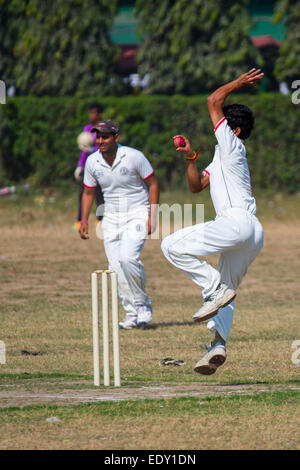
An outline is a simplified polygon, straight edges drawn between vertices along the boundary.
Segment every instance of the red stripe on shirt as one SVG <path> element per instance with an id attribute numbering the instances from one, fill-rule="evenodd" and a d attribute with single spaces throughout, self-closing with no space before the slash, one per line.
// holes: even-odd
<path id="1" fill-rule="evenodd" d="M 210 175 L 210 171 L 209 173 L 206 169 L 202 171 L 206 173 L 209 175 Z"/>
<path id="2" fill-rule="evenodd" d="M 84 186 L 90 189 L 95 188 L 97 187 L 95 186 L 89 186 L 84 183 L 83 184 Z"/>
<path id="3" fill-rule="evenodd" d="M 214 130 L 214 134 L 216 131 L 219 127 L 226 119 L 227 118 L 223 117 L 216 126 Z"/>
<path id="4" fill-rule="evenodd" d="M 154 171 L 146 177 L 145 176 L 144 181 L 148 179 L 149 178 L 154 175 Z"/>

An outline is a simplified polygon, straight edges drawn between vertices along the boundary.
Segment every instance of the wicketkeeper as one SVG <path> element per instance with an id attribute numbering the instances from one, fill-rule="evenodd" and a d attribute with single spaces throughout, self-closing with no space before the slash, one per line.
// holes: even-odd
<path id="1" fill-rule="evenodd" d="M 186 159 L 189 188 L 194 193 L 198 193 L 210 185 L 210 191 L 216 214 L 215 220 L 180 230 L 165 238 L 162 243 L 162 250 L 169 261 L 181 270 L 202 289 L 204 304 L 194 315 L 193 319 L 198 322 L 208 321 L 207 327 L 215 336 L 208 351 L 199 361 L 194 368 L 196 372 L 207 375 L 213 374 L 226 360 L 226 344 L 232 324 L 236 291 L 249 266 L 263 247 L 263 229 L 256 216 L 256 203 L 252 195 L 250 177 L 243 140 L 248 138 L 254 126 L 254 116 L 248 107 L 238 104 L 223 106 L 226 97 L 231 93 L 245 86 L 252 86 L 264 76 L 259 70 L 253 69 L 235 80 L 219 88 L 207 98 L 207 102 L 217 141 L 213 160 L 200 175 L 196 165 L 197 154 L 192 149 L 188 139 L 183 136 L 174 136 L 174 142 L 178 142 L 179 137 L 183 137 L 185 145 L 178 146 L 176 150 L 182 152 Z M 214 268 L 200 258 L 220 253 L 218 269 Z"/>
<path id="2" fill-rule="evenodd" d="M 75 179 L 79 182 L 80 186 L 79 191 L 77 221 L 74 225 L 74 228 L 79 229 L 82 216 L 81 211 L 81 202 L 84 189 L 83 180 L 84 169 L 88 156 L 93 153 L 97 150 L 96 141 L 96 135 L 92 133 L 94 141 L 93 148 L 88 152 L 84 150 L 81 150 L 80 157 L 78 161 L 77 166 L 74 172 Z M 102 118 L 103 108 L 101 104 L 97 103 L 91 103 L 89 107 L 89 124 L 83 127 L 83 132 L 90 132 L 97 122 L 99 122 Z M 97 208 L 103 205 L 103 196 L 101 188 L 98 184 L 95 191 L 95 197 Z M 102 215 L 97 210 L 97 219 L 102 221 Z"/>

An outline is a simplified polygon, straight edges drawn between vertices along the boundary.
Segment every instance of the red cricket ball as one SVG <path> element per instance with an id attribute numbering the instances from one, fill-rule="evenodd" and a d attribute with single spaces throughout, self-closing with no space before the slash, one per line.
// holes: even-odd
<path id="1" fill-rule="evenodd" d="M 185 147 L 185 141 L 182 136 L 181 138 L 179 135 L 179 137 L 175 137 L 174 140 L 174 144 L 175 148 L 181 147 Z"/>

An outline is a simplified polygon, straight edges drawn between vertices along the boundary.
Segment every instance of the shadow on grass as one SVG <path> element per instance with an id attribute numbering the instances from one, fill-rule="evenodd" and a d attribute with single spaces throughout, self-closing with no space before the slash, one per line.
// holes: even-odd
<path id="1" fill-rule="evenodd" d="M 267 381 L 257 381 L 253 380 L 255 381 L 243 381 L 245 382 L 238 381 L 234 381 L 226 383 L 216 383 L 200 384 L 203 385 L 212 385 L 220 387 L 240 386 L 255 385 L 272 385 L 271 382 Z"/>
<path id="2" fill-rule="evenodd" d="M 169 322 L 155 323 L 148 325 L 146 325 L 143 329 L 147 330 L 160 328 L 176 326 L 194 326 L 198 324 L 193 321 L 189 322 L 187 321 L 185 322 Z"/>
<path id="3" fill-rule="evenodd" d="M 285 383 L 292 384 L 299 384 L 300 382 L 300 378 L 294 378 L 289 380 Z"/>

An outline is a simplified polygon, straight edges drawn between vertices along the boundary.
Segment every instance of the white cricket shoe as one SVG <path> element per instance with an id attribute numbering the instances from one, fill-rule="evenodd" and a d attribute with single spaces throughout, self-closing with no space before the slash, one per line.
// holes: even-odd
<path id="1" fill-rule="evenodd" d="M 137 318 L 137 325 L 140 326 L 144 326 L 152 321 L 152 308 L 150 305 L 142 304 L 136 304 Z"/>
<path id="2" fill-rule="evenodd" d="M 209 296 L 208 298 L 204 299 L 204 303 L 202 307 L 193 315 L 193 320 L 200 322 L 205 321 L 216 315 L 219 309 L 228 305 L 236 296 L 236 291 L 229 288 L 225 283 L 221 283 L 214 293 Z"/>
<path id="3" fill-rule="evenodd" d="M 120 329 L 127 329 L 125 330 L 133 329 L 137 327 L 137 317 L 132 315 L 126 315 L 125 319 L 121 322 L 119 322 L 119 325 Z"/>
<path id="4" fill-rule="evenodd" d="M 203 375 L 211 375 L 216 372 L 217 368 L 223 364 L 226 360 L 226 348 L 225 343 L 221 342 L 217 342 L 216 344 L 210 346 L 207 351 L 201 359 L 197 363 L 194 368 L 194 371 Z"/>

